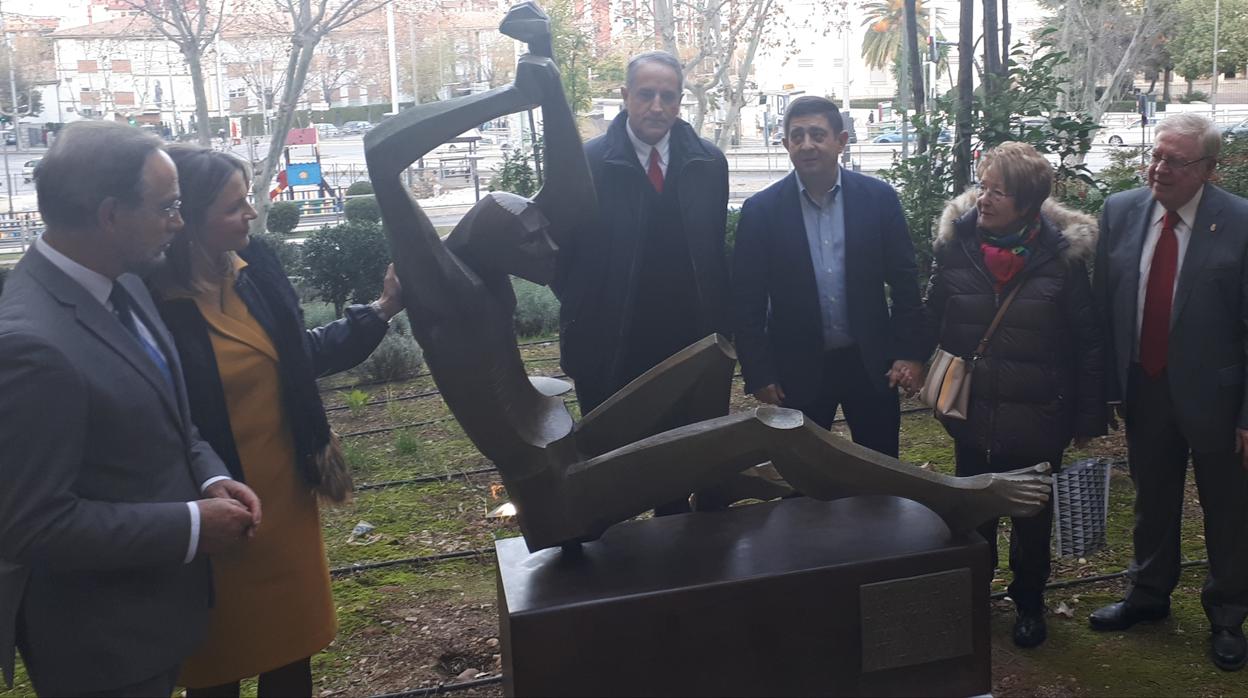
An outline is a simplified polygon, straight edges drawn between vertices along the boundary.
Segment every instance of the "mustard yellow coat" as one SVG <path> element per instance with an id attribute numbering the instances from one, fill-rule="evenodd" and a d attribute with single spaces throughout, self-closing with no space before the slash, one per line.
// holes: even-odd
<path id="1" fill-rule="evenodd" d="M 281 403 L 276 348 L 234 290 L 233 279 L 227 279 L 221 288 L 195 296 L 195 302 L 207 324 L 224 391 L 234 440 L 237 446 L 245 481 L 261 498 L 263 519 L 255 537 L 230 553 L 212 556 L 216 600 L 206 641 L 183 665 L 180 684 L 194 688 L 210 687 L 257 675 L 312 655 L 330 644 L 337 629 L 316 497 L 297 472 L 293 438 Z M 246 264 L 238 259 L 235 272 Z"/>

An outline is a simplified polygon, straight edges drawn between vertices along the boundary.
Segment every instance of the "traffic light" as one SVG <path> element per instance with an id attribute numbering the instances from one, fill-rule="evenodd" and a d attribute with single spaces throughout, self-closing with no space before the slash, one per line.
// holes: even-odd
<path id="1" fill-rule="evenodd" d="M 933 36 L 929 34 L 926 38 L 928 53 L 928 60 L 933 63 L 938 62 L 938 48 Z"/>
<path id="2" fill-rule="evenodd" d="M 134 117 L 129 117 L 128 120 L 129 125 L 134 126 L 138 125 L 137 124 L 137 119 Z"/>

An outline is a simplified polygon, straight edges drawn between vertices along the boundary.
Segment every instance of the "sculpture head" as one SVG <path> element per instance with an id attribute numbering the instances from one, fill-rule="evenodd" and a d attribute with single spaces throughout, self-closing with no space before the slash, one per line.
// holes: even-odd
<path id="1" fill-rule="evenodd" d="M 507 273 L 544 286 L 553 279 L 558 248 L 548 234 L 549 222 L 538 206 L 531 199 L 504 192 L 492 192 L 480 200 L 459 223 L 446 240 L 447 247 L 465 262 L 479 275 L 494 273 Z"/>

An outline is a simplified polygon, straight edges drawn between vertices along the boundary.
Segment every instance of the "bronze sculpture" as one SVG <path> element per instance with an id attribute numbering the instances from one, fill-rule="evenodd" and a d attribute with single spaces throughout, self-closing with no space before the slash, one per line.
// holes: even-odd
<path id="1" fill-rule="evenodd" d="M 378 125 L 365 138 L 367 163 L 399 275 L 412 328 L 445 401 L 477 448 L 497 465 L 530 551 L 595 539 L 611 525 L 690 492 L 717 485 L 768 460 L 786 481 L 810 497 L 829 499 L 858 494 L 890 494 L 913 499 L 932 509 L 956 532 L 968 531 L 990 516 L 1034 514 L 1047 501 L 1051 480 L 1047 463 L 1009 473 L 960 478 L 926 471 L 852 444 L 807 421 L 799 411 L 766 406 L 653 435 L 664 405 L 731 371 L 736 358 L 729 342 L 714 334 L 681 351 L 633 381 L 576 424 L 558 395 L 572 386 L 553 379 L 530 379 L 525 373 L 514 330 L 511 274 L 543 285 L 551 282 L 558 245 L 595 224 L 596 200 L 579 135 L 550 54 L 549 21 L 534 3 L 513 5 L 499 31 L 530 44 L 530 52 L 519 59 L 514 83 L 476 95 L 415 106 Z M 440 144 L 477 124 L 534 106 L 543 108 L 546 183 L 532 199 L 495 192 L 479 201 L 444 241 L 400 180 L 401 172 Z M 777 491 L 757 478 L 761 491 Z"/>

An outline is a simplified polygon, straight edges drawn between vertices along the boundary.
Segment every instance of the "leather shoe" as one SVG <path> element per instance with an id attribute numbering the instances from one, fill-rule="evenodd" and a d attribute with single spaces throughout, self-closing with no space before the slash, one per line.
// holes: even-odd
<path id="1" fill-rule="evenodd" d="M 1116 631 L 1125 630 L 1142 621 L 1159 621 L 1168 617 L 1170 610 L 1168 605 L 1162 606 L 1140 607 L 1129 605 L 1125 600 L 1099 608 L 1088 616 L 1091 629 L 1098 631 Z"/>
<path id="2" fill-rule="evenodd" d="M 1211 656 L 1214 664 L 1220 669 L 1227 671 L 1236 671 L 1242 669 L 1245 665 L 1245 660 L 1248 655 L 1248 649 L 1242 629 L 1237 627 L 1219 626 L 1212 626 L 1211 631 Z"/>
<path id="3" fill-rule="evenodd" d="M 1047 629 L 1043 611 L 1036 613 L 1019 613 L 1013 628 L 1013 643 L 1020 648 L 1034 648 L 1043 643 L 1047 637 Z"/>

